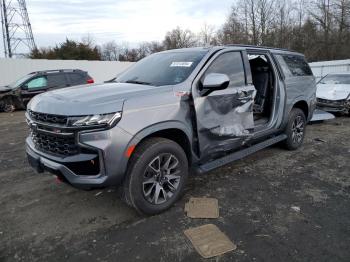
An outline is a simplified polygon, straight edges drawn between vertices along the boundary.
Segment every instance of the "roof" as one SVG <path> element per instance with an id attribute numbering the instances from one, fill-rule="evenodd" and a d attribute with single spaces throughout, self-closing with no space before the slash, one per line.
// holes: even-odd
<path id="1" fill-rule="evenodd" d="M 78 69 L 58 69 L 54 70 L 48 70 L 36 71 L 29 73 L 32 74 L 48 73 L 63 72 L 83 72 L 82 70 Z"/>
<path id="2" fill-rule="evenodd" d="M 293 51 L 286 49 L 270 47 L 261 46 L 247 45 L 234 44 L 230 44 L 228 45 L 217 46 L 199 47 L 185 48 L 175 49 L 163 51 L 164 52 L 179 52 L 179 51 L 183 52 L 204 51 L 208 51 L 206 52 L 213 51 L 217 51 L 226 48 L 231 48 L 239 50 L 257 49 L 258 50 L 267 50 L 271 51 L 275 53 L 285 53 L 302 55 L 303 57 L 303 54 Z"/>
<path id="3" fill-rule="evenodd" d="M 230 47 L 234 46 L 237 47 L 241 47 L 249 49 L 249 48 L 252 49 L 258 49 L 273 50 L 286 51 L 291 52 L 290 50 L 281 48 L 268 47 L 264 46 L 250 45 L 231 44 L 227 44 L 229 45 L 224 45 Z"/>

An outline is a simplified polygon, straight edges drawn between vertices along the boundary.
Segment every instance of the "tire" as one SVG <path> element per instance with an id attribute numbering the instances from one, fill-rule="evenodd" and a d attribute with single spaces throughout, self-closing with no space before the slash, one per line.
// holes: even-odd
<path id="1" fill-rule="evenodd" d="M 287 138 L 284 142 L 285 147 L 289 150 L 295 150 L 299 148 L 303 143 L 305 135 L 306 122 L 306 118 L 304 113 L 301 109 L 297 108 L 293 108 L 290 114 L 287 126 L 285 130 L 286 136 L 287 134 Z"/>
<path id="2" fill-rule="evenodd" d="M 2 111 L 7 112 L 5 113 L 10 113 L 15 111 L 16 109 L 15 104 L 14 106 L 13 100 L 9 97 L 5 98 L 4 98 L 2 102 Z"/>
<path id="3" fill-rule="evenodd" d="M 127 204 L 135 208 L 140 213 L 148 215 L 152 215 L 160 213 L 171 207 L 182 195 L 188 176 L 188 161 L 185 153 L 181 146 L 171 140 L 162 138 L 149 138 L 137 147 L 130 160 L 125 180 L 123 186 L 123 197 Z"/>

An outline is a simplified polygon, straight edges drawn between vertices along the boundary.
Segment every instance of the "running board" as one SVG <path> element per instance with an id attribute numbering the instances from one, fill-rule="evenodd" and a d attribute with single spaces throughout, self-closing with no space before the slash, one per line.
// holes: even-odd
<path id="1" fill-rule="evenodd" d="M 212 161 L 208 163 L 199 166 L 198 169 L 199 173 L 204 173 L 212 170 L 232 162 L 241 159 L 258 151 L 284 140 L 287 138 L 287 134 L 282 134 L 275 137 L 269 139 L 245 149 L 239 151 L 223 157 Z"/>

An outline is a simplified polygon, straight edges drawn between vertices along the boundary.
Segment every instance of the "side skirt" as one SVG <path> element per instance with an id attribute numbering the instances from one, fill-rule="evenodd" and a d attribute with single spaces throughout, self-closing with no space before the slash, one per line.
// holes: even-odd
<path id="1" fill-rule="evenodd" d="M 288 135 L 284 134 L 280 134 L 282 135 L 279 135 L 254 145 L 247 148 L 231 154 L 225 156 L 221 158 L 217 159 L 205 164 L 198 166 L 197 171 L 199 174 L 207 172 L 225 165 L 237 160 L 241 159 L 254 153 L 286 139 Z"/>

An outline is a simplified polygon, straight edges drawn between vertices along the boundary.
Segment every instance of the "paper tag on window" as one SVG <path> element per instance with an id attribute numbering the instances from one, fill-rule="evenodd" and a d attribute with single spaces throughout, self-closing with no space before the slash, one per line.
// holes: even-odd
<path id="1" fill-rule="evenodd" d="M 171 62 L 173 63 L 169 66 L 172 67 L 191 67 L 193 63 L 194 62 Z"/>

